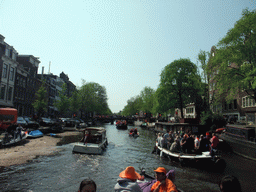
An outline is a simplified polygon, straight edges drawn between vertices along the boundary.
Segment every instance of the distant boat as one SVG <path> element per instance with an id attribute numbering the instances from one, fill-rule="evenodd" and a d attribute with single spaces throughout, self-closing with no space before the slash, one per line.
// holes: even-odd
<path id="1" fill-rule="evenodd" d="M 74 143 L 73 152 L 76 153 L 93 154 L 98 155 L 102 154 L 104 149 L 106 148 L 108 144 L 106 136 L 106 129 L 102 127 L 89 127 L 84 130 L 90 132 L 91 134 L 89 141 L 86 143 L 82 142 L 78 142 Z"/>
<path id="2" fill-rule="evenodd" d="M 126 120 L 118 120 L 116 123 L 116 128 L 119 129 L 127 129 L 127 124 Z"/>

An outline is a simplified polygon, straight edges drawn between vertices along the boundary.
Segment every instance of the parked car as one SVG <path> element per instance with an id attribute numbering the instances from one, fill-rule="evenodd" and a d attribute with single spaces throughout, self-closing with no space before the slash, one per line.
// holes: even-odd
<path id="1" fill-rule="evenodd" d="M 24 117 L 19 116 L 18 118 L 17 116 L 17 124 L 20 124 L 23 128 L 27 128 L 28 124 L 26 120 L 25 121 Z"/>
<path id="2" fill-rule="evenodd" d="M 61 118 L 63 126 L 66 127 L 74 127 L 75 125 L 75 121 L 71 118 Z"/>
<path id="3" fill-rule="evenodd" d="M 27 127 L 27 128 L 31 128 L 38 129 L 40 126 L 40 124 L 32 119 L 33 118 L 28 117 L 24 117 L 24 118 L 28 124 Z"/>
<path id="4" fill-rule="evenodd" d="M 40 125 L 42 126 L 49 127 L 49 126 L 53 125 L 53 123 L 50 118 L 48 118 L 42 117 L 40 121 Z"/>

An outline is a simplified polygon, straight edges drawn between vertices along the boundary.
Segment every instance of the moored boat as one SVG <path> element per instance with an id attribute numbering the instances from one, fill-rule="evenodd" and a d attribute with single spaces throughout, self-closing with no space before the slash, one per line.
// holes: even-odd
<path id="1" fill-rule="evenodd" d="M 103 151 L 107 146 L 108 144 L 106 136 L 106 132 L 105 128 L 101 127 L 89 127 L 84 130 L 85 131 L 90 132 L 90 138 L 86 141 L 88 142 L 78 142 L 74 143 L 73 152 L 75 153 L 94 154 L 98 155 L 103 153 Z"/>
<path id="2" fill-rule="evenodd" d="M 230 124 L 226 126 L 225 132 L 223 132 L 219 137 L 224 140 L 223 141 L 229 145 L 233 152 L 239 155 L 252 160 L 256 160 L 256 149 L 255 134 L 255 130 L 256 128 L 254 126 L 238 125 L 234 124 Z"/>
<path id="3" fill-rule="evenodd" d="M 29 138 L 37 138 L 42 137 L 45 135 L 39 130 L 32 130 L 34 131 L 30 131 L 27 136 Z"/>
<path id="4" fill-rule="evenodd" d="M 26 139 L 28 134 L 27 132 L 21 131 L 21 135 L 17 135 L 17 137 L 15 138 L 9 134 L 8 133 L 4 133 L 5 135 L 5 136 L 1 142 L 0 140 L 0 144 L 5 147 L 13 145 L 16 145 L 20 143 Z"/>

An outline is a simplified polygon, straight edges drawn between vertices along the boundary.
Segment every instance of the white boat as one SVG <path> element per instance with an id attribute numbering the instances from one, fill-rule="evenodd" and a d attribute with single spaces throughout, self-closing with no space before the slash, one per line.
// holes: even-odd
<path id="1" fill-rule="evenodd" d="M 99 127 L 89 127 L 84 130 L 87 131 L 91 133 L 91 136 L 88 142 L 86 143 L 82 142 L 78 142 L 74 143 L 73 152 L 75 153 L 94 154 L 98 155 L 103 153 L 103 151 L 107 146 L 108 144 L 106 136 L 106 132 L 105 128 Z"/>
<path id="2" fill-rule="evenodd" d="M 14 145 L 19 143 L 27 138 L 28 134 L 27 132 L 21 131 L 21 133 L 22 137 L 19 136 L 21 135 L 16 136 L 18 137 L 14 139 L 13 137 L 10 138 L 8 133 L 4 133 L 7 134 L 5 138 L 1 141 L 1 145 L 3 146 L 7 146 Z"/>

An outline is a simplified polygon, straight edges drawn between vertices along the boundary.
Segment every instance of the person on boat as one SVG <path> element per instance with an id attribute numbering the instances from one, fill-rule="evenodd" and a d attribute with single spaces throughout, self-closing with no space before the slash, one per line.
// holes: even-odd
<path id="1" fill-rule="evenodd" d="M 151 192 L 178 192 L 176 187 L 173 182 L 169 179 L 168 179 L 166 175 L 167 173 L 166 169 L 163 167 L 159 167 L 155 170 L 157 182 L 153 184 L 153 186 L 151 188 Z"/>
<path id="2" fill-rule="evenodd" d="M 22 136 L 22 132 L 20 132 L 24 129 L 23 128 L 19 123 L 17 127 L 16 126 L 16 131 L 14 135 L 14 139 L 16 139 L 19 135 L 21 140 Z"/>
<path id="3" fill-rule="evenodd" d="M 142 192 L 141 188 L 140 187 L 137 182 L 137 178 L 138 179 L 140 180 L 144 178 L 141 175 L 135 171 L 134 167 L 130 166 L 123 171 L 119 174 L 120 179 L 117 179 L 117 183 L 114 188 L 114 191 L 117 192 L 125 191 L 138 192 Z"/>
<path id="4" fill-rule="evenodd" d="M 187 149 L 186 144 L 186 135 L 183 135 L 183 137 L 180 141 L 181 151 L 184 153 L 186 153 Z"/>
<path id="5" fill-rule="evenodd" d="M 143 192 L 151 192 L 151 189 L 155 182 L 156 184 L 157 180 L 158 179 L 156 179 L 146 182 L 142 182 L 138 183 L 140 187 Z M 173 183 L 175 179 L 175 170 L 170 170 L 166 175 L 167 178 L 170 179 Z"/>
<path id="6" fill-rule="evenodd" d="M 79 141 L 82 142 L 85 144 L 89 142 L 90 142 L 91 138 L 91 132 L 86 130 L 83 130 L 83 136 L 81 140 Z"/>
<path id="7" fill-rule="evenodd" d="M 210 153 L 213 158 L 213 160 L 215 160 L 215 156 L 217 151 L 218 143 L 219 145 L 219 140 L 215 133 L 213 133 L 212 136 L 214 136 L 210 139 L 211 145 L 211 152 Z"/>
<path id="8" fill-rule="evenodd" d="M 179 153 L 180 151 L 180 146 L 177 138 L 176 137 L 170 148 L 170 151 L 173 152 Z"/>
<path id="9" fill-rule="evenodd" d="M 219 184 L 220 190 L 222 192 L 231 192 L 229 191 L 236 192 L 241 192 L 242 190 L 241 191 L 241 186 L 239 181 L 235 176 L 229 175 L 225 175 L 227 176 L 224 176 L 221 180 Z"/>
<path id="10" fill-rule="evenodd" d="M 163 135 L 164 141 L 164 146 L 162 147 L 167 148 L 168 141 L 169 137 L 169 132 L 168 131 Z"/>
<path id="11" fill-rule="evenodd" d="M 132 127 L 129 132 L 129 134 L 133 136 L 134 134 L 134 129 Z"/>
<path id="12" fill-rule="evenodd" d="M 138 133 L 137 128 L 135 128 L 134 131 L 134 135 L 137 135 Z"/>
<path id="13" fill-rule="evenodd" d="M 191 154 L 192 153 L 194 152 L 194 139 L 192 134 L 191 133 L 190 131 L 188 134 L 188 136 L 186 140 L 186 145 L 187 153 Z"/>
<path id="14" fill-rule="evenodd" d="M 93 180 L 89 179 L 84 179 L 80 184 L 80 186 L 78 192 L 96 192 L 97 187 L 95 182 Z"/>
<path id="15" fill-rule="evenodd" d="M 209 151 L 210 149 L 209 150 L 210 143 L 209 138 L 208 140 L 207 135 L 205 138 L 202 134 L 200 137 L 200 142 L 199 151 L 202 152 Z"/>

